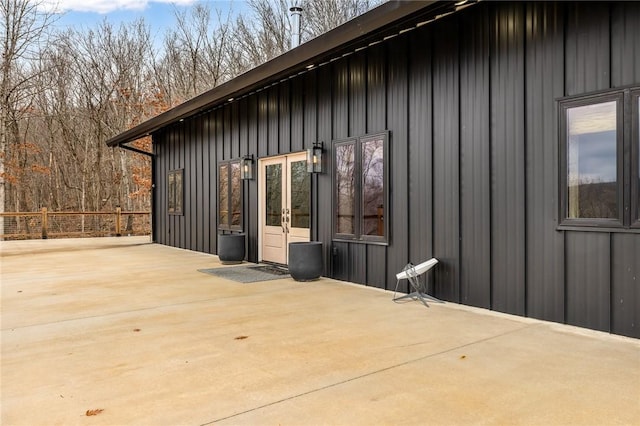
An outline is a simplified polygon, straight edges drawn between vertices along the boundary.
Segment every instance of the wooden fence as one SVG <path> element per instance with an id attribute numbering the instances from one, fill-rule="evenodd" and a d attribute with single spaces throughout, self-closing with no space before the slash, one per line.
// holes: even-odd
<path id="1" fill-rule="evenodd" d="M 149 235 L 151 231 L 151 212 L 126 212 L 118 208 L 113 212 L 51 212 L 44 208 L 39 212 L 10 212 L 0 213 L 0 239 L 5 240 L 43 239 L 52 238 L 85 237 L 135 235 Z"/>

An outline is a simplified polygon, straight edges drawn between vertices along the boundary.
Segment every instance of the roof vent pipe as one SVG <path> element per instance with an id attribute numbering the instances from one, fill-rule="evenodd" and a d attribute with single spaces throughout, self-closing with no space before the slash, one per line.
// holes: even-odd
<path id="1" fill-rule="evenodd" d="M 289 9 L 291 13 L 292 23 L 292 32 L 291 47 L 292 49 L 300 45 L 301 37 L 301 31 L 300 29 L 302 8 L 298 6 L 294 6 Z"/>

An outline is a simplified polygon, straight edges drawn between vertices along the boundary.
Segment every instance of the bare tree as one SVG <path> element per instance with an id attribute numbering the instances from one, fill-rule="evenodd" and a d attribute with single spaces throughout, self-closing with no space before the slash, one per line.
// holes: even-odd
<path id="1" fill-rule="evenodd" d="M 152 55 L 149 30 L 142 20 L 116 29 L 105 21 L 96 30 L 85 33 L 76 32 L 60 41 L 62 50 L 70 52 L 76 76 L 74 83 L 77 96 L 77 116 L 80 120 L 75 127 L 73 151 L 78 161 L 79 175 L 76 181 L 82 194 L 80 208 L 100 209 L 104 200 L 113 200 L 115 204 L 131 209 L 132 205 L 129 194 L 133 192 L 130 158 L 135 158 L 139 161 L 148 161 L 121 151 L 108 150 L 103 143 L 107 138 L 131 127 L 149 116 L 151 111 L 150 100 L 154 88 L 149 79 L 151 72 L 150 59 Z M 90 197 L 88 205 L 86 196 Z"/>
<path id="2" fill-rule="evenodd" d="M 0 212 L 4 212 L 6 205 L 7 184 L 16 180 L 15 172 L 25 162 L 30 146 L 24 140 L 24 123 L 22 123 L 25 114 L 31 107 L 33 90 L 32 83 L 35 77 L 31 64 L 36 58 L 41 44 L 46 41 L 47 31 L 53 15 L 40 11 L 38 2 L 29 0 L 0 0 L 0 9 L 1 15 L 0 27 L 2 50 L 2 64 L 0 68 Z M 0 230 L 4 230 L 4 219 L 0 217 Z M 16 170 L 11 170 L 6 166 L 11 163 L 16 166 Z M 20 210 L 21 204 L 16 201 L 15 208 Z"/>
<path id="3" fill-rule="evenodd" d="M 303 18 L 301 26 L 303 40 L 307 41 L 329 31 L 353 18 L 366 12 L 372 8 L 381 4 L 387 0 L 333 0 L 329 1 L 321 0 L 301 0 L 297 3 L 303 8 Z"/>
<path id="4" fill-rule="evenodd" d="M 235 23 L 234 39 L 232 57 L 238 65 L 238 71 L 244 71 L 261 64 L 289 50 L 290 42 L 291 26 L 289 16 L 289 2 L 285 0 L 249 0 L 249 5 L 253 13 L 248 16 L 239 16 Z"/>
<path id="5" fill-rule="evenodd" d="M 218 85 L 234 76 L 228 66 L 228 59 L 226 55 L 230 46 L 232 29 L 229 12 L 225 16 L 219 9 L 214 11 L 214 18 L 210 8 L 205 4 L 196 4 L 189 12 L 176 10 L 176 28 L 167 33 L 164 40 L 164 55 L 156 61 L 155 68 L 157 83 L 163 92 L 167 94 L 171 103 L 176 104 L 199 94 Z"/>
<path id="6" fill-rule="evenodd" d="M 148 27 L 141 20 L 117 29 L 104 21 L 97 29 L 88 32 L 70 31 L 60 33 L 47 51 L 42 53 L 42 66 L 49 71 L 38 81 L 42 88 L 37 104 L 42 132 L 47 138 L 40 141 L 40 148 L 49 155 L 42 155 L 50 174 L 45 186 L 49 187 L 47 199 L 49 205 L 68 210 L 101 210 L 119 205 L 127 209 L 148 207 L 148 191 L 141 190 L 140 185 L 149 186 L 150 178 L 140 179 L 135 175 L 149 169 L 149 158 L 108 148 L 103 144 L 107 138 L 129 128 L 156 113 L 156 95 L 151 77 L 151 45 Z M 136 203 L 132 194 L 137 194 L 135 198 L 144 204 Z"/>
<path id="7" fill-rule="evenodd" d="M 303 8 L 301 23 L 301 38 L 303 42 L 307 41 L 332 29 L 384 2 L 383 0 L 249 0 L 251 14 L 247 16 L 241 16 L 237 18 L 235 25 L 233 49 L 229 53 L 231 67 L 238 74 L 263 63 L 285 52 L 291 48 L 291 39 L 292 29 L 291 18 L 289 9 L 293 6 L 299 6 Z"/>

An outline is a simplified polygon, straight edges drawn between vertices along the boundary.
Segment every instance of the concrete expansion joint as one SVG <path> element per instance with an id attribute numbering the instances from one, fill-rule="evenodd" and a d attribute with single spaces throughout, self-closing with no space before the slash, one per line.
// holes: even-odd
<path id="1" fill-rule="evenodd" d="M 542 324 L 528 324 L 521 327 L 498 334 L 492 335 L 485 338 L 476 340 L 450 348 L 401 362 L 363 374 L 359 375 L 324 386 L 300 393 L 249 409 L 223 417 L 201 424 L 201 426 L 205 426 L 213 424 L 240 416 L 282 403 L 339 386 L 358 380 L 372 376 L 428 359 L 449 353 L 478 344 L 493 340 L 531 328 L 540 326 Z M 414 346 L 422 344 L 422 342 L 411 345 L 397 346 L 400 348 Z"/>

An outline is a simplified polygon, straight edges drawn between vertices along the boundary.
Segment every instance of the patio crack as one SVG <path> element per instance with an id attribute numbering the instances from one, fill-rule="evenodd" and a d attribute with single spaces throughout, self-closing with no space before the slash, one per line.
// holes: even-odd
<path id="1" fill-rule="evenodd" d="M 538 326 L 538 324 L 526 324 L 528 325 L 511 330 L 450 348 L 412 359 L 356 376 L 339 381 L 334 383 L 284 398 L 252 408 L 201 424 L 200 426 L 206 426 L 256 411 L 285 402 L 336 387 L 358 380 L 395 369 L 401 367 L 417 362 L 449 353 L 471 346 L 489 341 L 522 331 L 532 327 Z"/>

